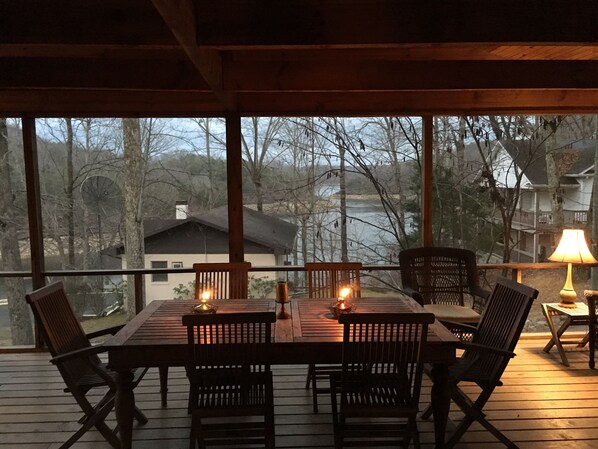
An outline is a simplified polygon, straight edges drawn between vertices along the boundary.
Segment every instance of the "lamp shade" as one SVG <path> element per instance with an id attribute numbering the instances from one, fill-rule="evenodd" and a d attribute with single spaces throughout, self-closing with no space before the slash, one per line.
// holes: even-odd
<path id="1" fill-rule="evenodd" d="M 555 251 L 548 259 L 555 262 L 560 262 L 578 264 L 587 264 L 598 263 L 591 253 L 586 242 L 583 230 L 566 229 L 564 230 L 560 241 Z"/>

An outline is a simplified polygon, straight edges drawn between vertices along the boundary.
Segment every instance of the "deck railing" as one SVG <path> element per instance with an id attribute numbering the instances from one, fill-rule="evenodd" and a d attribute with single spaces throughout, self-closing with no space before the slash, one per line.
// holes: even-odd
<path id="1" fill-rule="evenodd" d="M 44 273 L 47 279 L 68 277 L 125 276 L 132 277 L 135 287 L 135 306 L 137 313 L 143 309 L 145 276 L 160 273 L 176 274 L 189 273 L 194 273 L 193 268 L 144 268 L 142 269 L 114 269 L 47 271 Z M 500 271 L 500 275 L 509 277 L 521 283 L 524 271 L 531 270 L 557 269 L 566 267 L 565 263 L 494 263 L 492 264 L 478 264 L 481 274 L 491 271 Z M 362 283 L 376 283 L 380 289 L 386 287 L 400 292 L 399 271 L 399 265 L 364 265 L 362 272 Z M 251 267 L 251 273 L 269 272 L 284 273 L 291 279 L 290 273 L 304 271 L 303 266 L 288 266 L 267 266 Z M 12 278 L 16 277 L 31 278 L 32 273 L 25 271 L 13 272 L 0 272 L 0 278 Z M 4 352 L 5 348 L 0 347 L 0 352 Z M 563 281 L 565 275 L 563 271 Z M 557 283 L 561 282 L 560 278 Z"/>

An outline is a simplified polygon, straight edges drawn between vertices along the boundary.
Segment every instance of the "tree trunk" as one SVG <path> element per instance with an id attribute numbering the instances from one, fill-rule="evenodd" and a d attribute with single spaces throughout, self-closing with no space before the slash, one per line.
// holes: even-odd
<path id="1" fill-rule="evenodd" d="M 1 266 L 3 271 L 23 270 L 20 253 L 17 232 L 20 227 L 16 221 L 16 213 L 18 209 L 14 201 L 14 196 L 11 183 L 11 171 L 9 159 L 8 139 L 6 119 L 0 117 L 0 236 Z M 5 285 L 7 298 L 12 340 L 12 345 L 28 345 L 33 344 L 33 333 L 29 310 L 24 298 L 25 290 L 23 278 L 5 278 Z"/>
<path id="2" fill-rule="evenodd" d="M 144 166 L 142 157 L 140 124 L 139 119 L 122 118 L 125 168 L 124 195 L 125 243 L 125 254 L 127 268 L 144 268 L 144 247 L 142 213 L 143 176 Z M 135 315 L 135 292 L 133 279 L 131 275 L 127 283 L 126 310 L 129 319 Z"/>
<path id="3" fill-rule="evenodd" d="M 209 184 L 208 195 L 208 208 L 210 209 L 215 206 L 214 193 L 214 176 L 212 167 L 212 163 L 210 143 L 210 118 L 206 118 L 205 127 L 206 153 L 208 173 Z"/>
<path id="4" fill-rule="evenodd" d="M 345 158 L 345 150 L 344 143 L 340 143 L 339 148 L 340 165 L 339 182 L 340 208 L 340 220 L 341 242 L 341 261 L 345 263 L 349 262 L 348 254 L 347 235 L 347 216 L 346 193 L 346 180 L 345 173 L 346 175 Z"/>
<path id="5" fill-rule="evenodd" d="M 67 133 L 67 140 L 66 145 L 67 149 L 66 168 L 66 173 L 67 177 L 66 182 L 65 191 L 67 202 L 68 254 L 67 255 L 69 269 L 75 269 L 75 240 L 74 217 L 74 174 L 73 159 L 74 145 L 73 126 L 71 118 L 65 118 Z"/>
<path id="6" fill-rule="evenodd" d="M 546 166 L 548 189 L 551 202 L 551 207 L 553 218 L 553 225 L 559 233 L 563 228 L 564 223 L 563 206 L 563 201 L 562 192 L 560 186 L 560 168 L 556 158 L 555 150 L 556 146 L 556 117 L 552 116 L 543 117 L 548 124 L 545 129 L 549 133 L 544 141 L 546 158 Z"/>

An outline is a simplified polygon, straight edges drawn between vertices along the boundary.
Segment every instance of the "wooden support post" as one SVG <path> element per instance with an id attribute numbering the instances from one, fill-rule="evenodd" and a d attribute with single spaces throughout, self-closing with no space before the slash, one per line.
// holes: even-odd
<path id="1" fill-rule="evenodd" d="M 28 212 L 32 278 L 32 286 L 34 290 L 45 286 L 45 268 L 41 204 L 36 133 L 35 119 L 30 117 L 22 117 L 22 126 L 23 144 L 26 186 L 26 193 Z M 40 330 L 40 326 L 36 323 L 34 333 L 34 342 L 36 347 L 41 347 L 43 342 Z"/>
<path id="2" fill-rule="evenodd" d="M 432 212 L 433 182 L 433 116 L 422 116 L 423 128 L 423 146 L 422 169 L 422 181 L 421 220 L 422 224 L 421 232 L 422 246 L 433 246 Z"/>
<path id="3" fill-rule="evenodd" d="M 139 273 L 134 274 L 135 298 L 135 314 L 139 314 L 143 310 L 144 306 L 144 299 L 143 301 L 144 296 L 143 292 L 144 284 L 144 275 Z"/>
<path id="4" fill-rule="evenodd" d="M 26 190 L 28 213 L 31 259 L 32 281 L 33 290 L 45 286 L 44 272 L 45 270 L 44 257 L 42 219 L 37 147 L 36 134 L 35 119 L 30 117 L 23 117 L 22 122 L 23 144 L 26 182 Z"/>
<path id="5" fill-rule="evenodd" d="M 226 117 L 227 172 L 228 206 L 229 253 L 229 262 L 244 262 L 243 215 L 242 176 L 241 122 L 240 116 L 237 112 L 229 112 Z"/>

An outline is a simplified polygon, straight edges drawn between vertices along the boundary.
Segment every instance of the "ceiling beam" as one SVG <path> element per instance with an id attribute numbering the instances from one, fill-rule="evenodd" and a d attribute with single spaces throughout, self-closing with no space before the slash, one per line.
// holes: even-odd
<path id="1" fill-rule="evenodd" d="M 57 1 L 37 0 L 0 0 L 0 43 L 79 44 L 125 44 L 134 45 L 153 44 L 158 45 L 177 44 L 176 40 L 154 7 L 146 0 L 61 0 Z"/>
<path id="2" fill-rule="evenodd" d="M 222 64 L 220 56 L 217 51 L 208 49 L 200 49 L 197 44 L 196 37 L 196 14 L 195 7 L 191 0 L 152 0 L 154 5 L 191 61 L 197 69 L 199 73 L 222 102 L 227 110 L 234 110 L 236 107 L 233 94 L 223 90 L 222 75 Z"/>
<path id="3" fill-rule="evenodd" d="M 598 113 L 598 89 L 574 90 L 506 90 L 475 91 L 468 90 L 434 91 L 372 92 L 354 92 L 349 95 L 333 92 L 248 92 L 238 94 L 239 108 L 242 115 L 249 116 L 253 115 L 264 116 L 274 115 L 287 116 L 365 116 L 414 115 L 548 114 Z M 226 112 L 221 103 L 212 92 L 182 91 L 148 91 L 73 89 L 0 89 L 0 116 L 17 117 L 26 114 L 42 117 L 71 116 L 112 117 L 179 117 L 194 116 L 199 117 L 224 116 Z"/>
<path id="4" fill-rule="evenodd" d="M 88 58 L 82 59 L 54 58 L 0 58 L 0 86 L 7 88 L 65 88 L 80 89 L 84 88 L 99 89 L 162 90 L 212 90 L 198 75 L 195 68 L 184 54 L 180 53 L 172 58 L 152 59 L 145 58 L 141 59 Z"/>
<path id="5" fill-rule="evenodd" d="M 173 45 L 161 44 L 70 44 L 24 43 L 0 44 L 0 57 L 13 58 L 38 58 L 42 59 L 59 58 L 65 58 L 88 59 L 93 58 L 126 59 L 130 58 L 139 60 L 146 59 L 180 60 L 184 58 L 188 59 L 178 43 L 174 41 Z"/>
<path id="6" fill-rule="evenodd" d="M 250 61 L 254 62 L 276 61 L 311 61 L 336 62 L 341 63 L 353 60 L 375 61 L 379 60 L 396 61 L 470 61 L 538 60 L 598 60 L 598 43 L 586 43 L 578 45 L 556 44 L 507 44 L 485 43 L 457 43 L 417 44 L 396 44 L 377 47 L 366 47 L 357 46 L 342 48 L 318 48 L 297 46 L 292 48 L 274 49 L 261 47 L 253 48 L 229 49 L 230 59 L 239 62 Z"/>
<path id="7" fill-rule="evenodd" d="M 224 66 L 225 89 L 235 91 L 347 91 L 469 89 L 511 89 L 598 88 L 598 61 L 406 61 L 372 61 L 355 59 L 342 61 L 306 61 L 294 62 L 284 61 L 250 62 L 227 61 Z"/>
<path id="8" fill-rule="evenodd" d="M 198 17 L 198 41 L 200 45 L 219 48 L 260 47 L 284 48 L 288 46 L 338 47 L 347 46 L 379 46 L 406 43 L 543 43 L 589 43 L 598 41 L 598 3 L 594 0 L 504 0 L 496 4 L 474 0 L 447 1 L 443 0 L 295 0 L 277 1 L 265 0 L 196 0 L 197 10 L 202 12 Z"/>
<path id="9" fill-rule="evenodd" d="M 91 89 L 0 89 L 0 116 L 9 117 L 17 117 L 28 114 L 37 117 L 62 117 L 66 116 L 105 117 L 215 117 L 224 116 L 225 111 L 221 103 L 212 91 L 203 92 L 195 91 L 169 91 L 115 90 Z"/>

